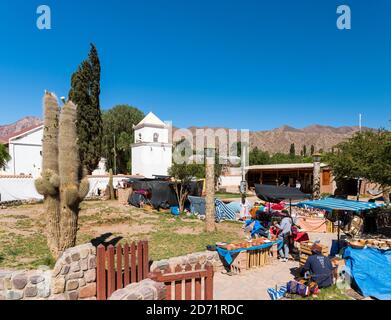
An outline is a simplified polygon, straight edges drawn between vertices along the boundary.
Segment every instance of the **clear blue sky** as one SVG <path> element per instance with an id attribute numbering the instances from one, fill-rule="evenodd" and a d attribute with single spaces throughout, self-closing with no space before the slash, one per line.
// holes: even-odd
<path id="1" fill-rule="evenodd" d="M 164 120 L 172 120 L 175 126 L 220 126 L 258 130 L 274 128 L 284 124 L 301 127 L 315 123 L 338 126 L 358 124 L 358 113 L 363 113 L 363 126 L 391 128 L 391 1 L 387 0 L 306 0 L 267 1 L 255 0 L 146 0 L 138 1 L 110 0 L 0 0 L 0 124 L 10 123 L 26 115 L 42 116 L 41 101 L 44 89 L 54 91 L 58 96 L 67 95 L 72 73 L 87 55 L 90 42 L 94 42 L 98 49 L 102 64 L 101 103 L 104 110 L 122 102 L 134 105 L 145 112 L 152 111 Z M 49 4 L 52 10 L 52 31 L 39 31 L 36 27 L 36 8 L 41 4 Z M 352 30 L 339 31 L 336 27 L 336 5 L 349 4 L 352 11 Z"/>

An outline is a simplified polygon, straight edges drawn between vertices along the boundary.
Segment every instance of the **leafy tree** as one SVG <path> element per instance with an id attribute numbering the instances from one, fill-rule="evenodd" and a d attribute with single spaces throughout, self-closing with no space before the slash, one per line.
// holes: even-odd
<path id="1" fill-rule="evenodd" d="M 11 158 L 6 147 L 2 144 L 0 144 L 0 169 L 4 169 L 7 164 L 7 163 Z"/>
<path id="2" fill-rule="evenodd" d="M 134 142 L 134 135 L 133 126 L 139 123 L 145 116 L 143 112 L 136 108 L 128 105 L 118 105 L 108 111 L 104 111 L 102 116 L 103 122 L 102 156 L 107 158 L 107 167 L 112 168 L 117 167 L 116 173 L 127 173 L 131 171 L 131 149 L 130 145 Z M 116 158 L 116 163 L 114 163 L 114 158 Z"/>
<path id="3" fill-rule="evenodd" d="M 303 155 L 304 157 L 307 156 L 307 148 L 305 144 L 303 147 Z"/>
<path id="4" fill-rule="evenodd" d="M 342 180 L 348 178 L 364 178 L 372 182 L 380 184 L 384 189 L 391 185 L 391 131 L 381 130 L 375 131 L 370 131 L 358 132 L 350 139 L 337 145 L 335 153 L 330 153 L 326 155 L 325 159 L 332 167 L 333 173 L 337 180 Z"/>
<path id="5" fill-rule="evenodd" d="M 314 145 L 311 145 L 310 155 L 312 156 L 315 152 L 315 148 Z"/>
<path id="6" fill-rule="evenodd" d="M 100 106 L 100 74 L 101 70 L 100 63 L 96 47 L 92 43 L 88 59 L 82 62 L 77 71 L 72 75 L 71 82 L 71 88 L 69 94 L 69 99 L 77 105 L 77 130 L 79 150 L 80 159 L 82 163 L 87 169 L 91 173 L 97 166 L 101 157 L 102 127 L 102 120 Z"/>
<path id="7" fill-rule="evenodd" d="M 195 164 L 185 164 L 187 163 L 179 164 L 173 163 L 169 171 L 169 175 L 174 178 L 174 188 L 177 198 L 180 212 L 183 212 L 185 202 L 190 190 L 190 183 L 194 177 L 198 175 L 200 170 L 199 165 Z"/>
<path id="8" fill-rule="evenodd" d="M 270 163 L 270 157 L 269 153 L 261 150 L 256 147 L 250 151 L 249 154 L 249 165 L 262 165 Z"/>

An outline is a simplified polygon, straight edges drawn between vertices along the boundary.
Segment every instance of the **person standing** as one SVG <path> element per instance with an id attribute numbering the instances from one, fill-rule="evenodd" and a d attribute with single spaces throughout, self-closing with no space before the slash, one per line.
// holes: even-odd
<path id="1" fill-rule="evenodd" d="M 250 204 L 248 200 L 247 200 L 245 196 L 242 196 L 240 206 L 240 220 L 246 220 L 249 218 L 251 218 L 250 211 Z"/>
<path id="2" fill-rule="evenodd" d="M 279 251 L 280 258 L 282 262 L 287 262 L 289 257 L 289 243 L 291 234 L 292 220 L 289 216 L 287 212 L 284 212 L 285 215 L 279 225 L 275 220 L 274 224 L 278 229 L 279 230 L 278 239 L 283 241 L 282 247 Z"/>

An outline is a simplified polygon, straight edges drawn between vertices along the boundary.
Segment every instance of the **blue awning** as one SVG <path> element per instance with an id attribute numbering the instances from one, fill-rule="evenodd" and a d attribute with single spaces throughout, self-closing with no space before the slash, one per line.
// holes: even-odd
<path id="1" fill-rule="evenodd" d="M 384 206 L 383 204 L 380 204 L 368 202 L 355 201 L 351 200 L 346 200 L 331 198 L 326 198 L 319 200 L 303 201 L 297 204 L 298 207 L 305 208 L 315 208 L 322 209 L 327 211 L 338 210 L 342 210 L 358 212 L 366 211 L 372 209 Z"/>

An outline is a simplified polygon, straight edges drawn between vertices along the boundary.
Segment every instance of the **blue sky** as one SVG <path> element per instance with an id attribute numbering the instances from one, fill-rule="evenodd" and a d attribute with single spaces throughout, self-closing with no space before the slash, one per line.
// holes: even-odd
<path id="1" fill-rule="evenodd" d="M 67 95 L 72 73 L 87 55 L 90 42 L 94 42 L 98 49 L 102 64 L 101 103 L 104 110 L 122 102 L 134 105 L 145 112 L 152 111 L 164 120 L 172 120 L 175 126 L 219 126 L 257 130 L 271 129 L 286 124 L 299 128 L 315 123 L 337 126 L 358 124 L 358 113 L 363 113 L 363 126 L 391 128 L 391 1 L 385 0 L 262 1 L 258 0 L 144 0 L 134 1 L 112 0 L 0 0 L 0 124 L 10 123 L 26 115 L 42 116 L 41 98 L 45 89 L 55 92 L 58 96 Z M 36 8 L 41 4 L 50 5 L 52 12 L 52 30 L 41 31 L 36 28 Z M 341 31 L 336 28 L 336 7 L 341 4 L 349 4 L 352 12 L 352 29 Z"/>

